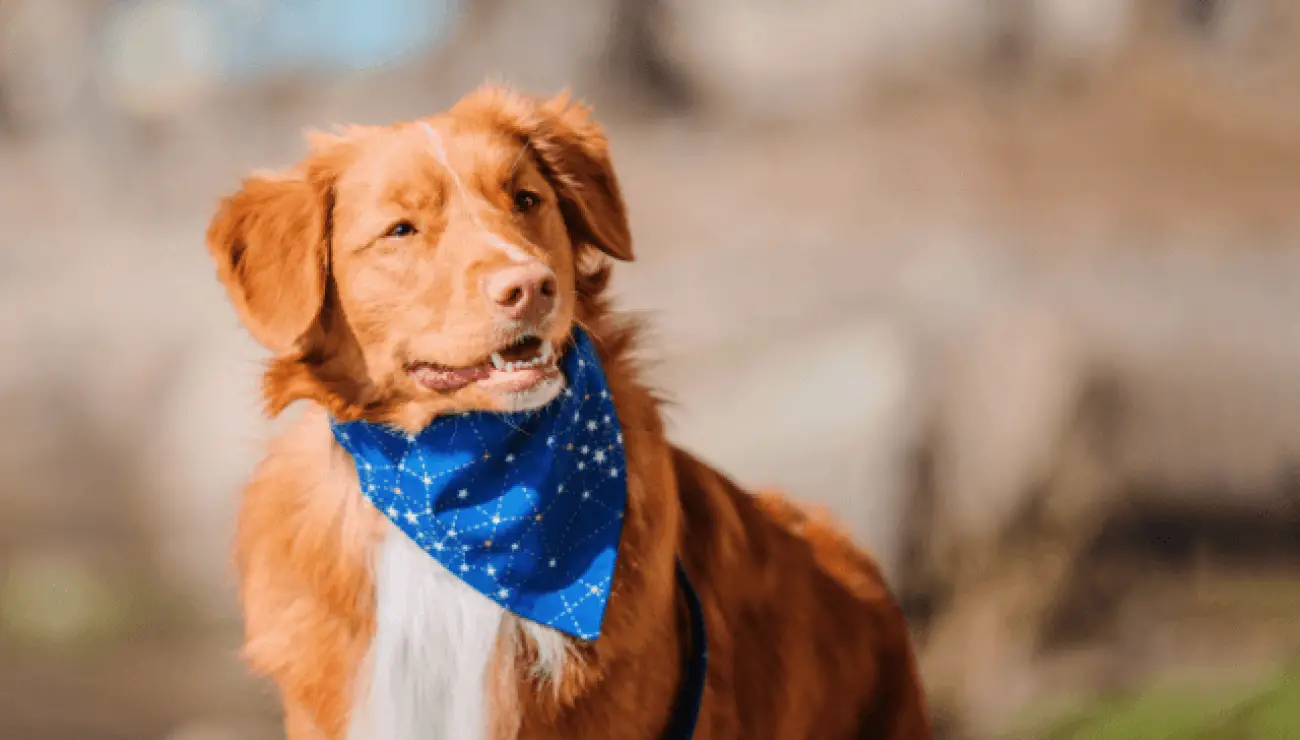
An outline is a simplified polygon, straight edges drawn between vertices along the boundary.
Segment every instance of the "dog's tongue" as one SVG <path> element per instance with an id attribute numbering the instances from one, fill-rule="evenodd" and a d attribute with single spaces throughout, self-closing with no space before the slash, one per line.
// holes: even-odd
<path id="1" fill-rule="evenodd" d="M 492 369 L 486 364 L 467 368 L 438 368 L 428 365 L 422 366 L 414 370 L 413 375 L 419 383 L 432 390 L 453 390 L 488 377 Z"/>

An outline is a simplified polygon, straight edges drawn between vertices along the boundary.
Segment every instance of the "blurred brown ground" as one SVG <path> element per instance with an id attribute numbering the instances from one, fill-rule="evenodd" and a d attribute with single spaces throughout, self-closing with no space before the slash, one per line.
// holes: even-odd
<path id="1" fill-rule="evenodd" d="M 301 153 L 300 128 L 424 116 L 493 74 L 540 93 L 571 85 L 595 103 L 611 137 L 638 241 L 639 261 L 616 276 L 621 307 L 649 312 L 648 373 L 670 396 L 674 436 L 747 484 L 774 484 L 831 507 L 877 555 L 911 610 L 936 710 L 965 736 L 1011 729 L 1027 710 L 1171 680 L 1211 686 L 1265 675 L 1300 651 L 1300 476 L 1300 56 L 1300 12 L 1284 2 L 1105 1 L 1084 12 L 1067 0 L 995 4 L 822 2 L 796 23 L 778 5 L 564 1 L 545 6 L 502 0 L 472 4 L 442 48 L 390 70 L 288 76 L 235 87 L 198 69 L 116 97 L 67 46 L 72 38 L 92 44 L 111 4 L 71 0 L 57 12 L 32 0 L 0 0 L 9 45 L 0 47 L 0 102 L 9 130 L 0 140 L 0 442 L 0 738 L 273 738 L 274 701 L 235 662 L 238 631 L 224 562 L 236 491 L 265 435 L 254 395 L 259 352 L 241 333 L 215 282 L 200 240 L 215 200 L 251 168 L 286 165 Z"/>

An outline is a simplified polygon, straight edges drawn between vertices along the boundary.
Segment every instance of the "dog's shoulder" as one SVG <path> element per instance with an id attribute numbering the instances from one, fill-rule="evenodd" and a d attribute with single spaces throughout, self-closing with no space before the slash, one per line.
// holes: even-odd
<path id="1" fill-rule="evenodd" d="M 877 600 L 889 596 L 885 578 L 875 559 L 868 552 L 853 542 L 847 531 L 828 509 L 817 505 L 794 501 L 782 493 L 770 490 L 759 490 L 751 496 L 755 504 L 774 525 L 798 538 L 809 547 L 819 565 L 838 582 L 860 599 Z"/>
<path id="2" fill-rule="evenodd" d="M 743 541 L 755 556 L 766 558 L 788 550 L 805 550 L 811 554 L 817 568 L 825 572 L 860 599 L 888 598 L 884 576 L 874 559 L 855 543 L 831 513 L 822 507 L 795 501 L 780 492 L 761 490 L 751 493 L 743 490 L 724 475 L 684 450 L 673 448 L 676 480 L 687 522 L 688 535 L 714 537 L 738 544 Z"/>
<path id="3" fill-rule="evenodd" d="M 378 516 L 360 495 L 354 475 L 333 443 L 324 416 L 312 410 L 273 440 L 243 493 L 233 548 L 246 629 L 243 654 L 252 668 L 260 674 L 274 677 L 284 693 L 288 711 L 304 713 L 311 725 L 335 729 L 340 737 L 352 700 L 350 688 L 353 666 L 360 664 L 374 626 L 374 602 L 370 552 L 382 529 Z M 330 650 L 303 650 L 302 645 L 330 645 Z"/>
<path id="4" fill-rule="evenodd" d="M 718 638 L 710 637 L 710 647 L 732 660 L 726 678 L 736 707 L 766 707 L 776 700 L 777 686 L 799 711 L 780 716 L 753 709 L 738 713 L 736 721 L 755 731 L 766 724 L 783 721 L 804 735 L 821 737 L 866 736 L 895 739 L 929 737 L 928 723 L 905 620 L 876 562 L 852 540 L 829 513 L 773 492 L 748 493 L 691 454 L 674 449 L 674 470 L 685 521 L 681 550 L 694 579 L 701 580 Z"/>
<path id="5" fill-rule="evenodd" d="M 311 408 L 269 443 L 266 455 L 257 467 L 242 496 L 236 547 L 268 548 L 274 543 L 285 550 L 280 554 L 291 559 L 328 556 L 327 562 L 367 552 L 382 535 L 382 519 L 361 497 L 355 472 L 347 452 L 335 443 L 324 414 Z"/>

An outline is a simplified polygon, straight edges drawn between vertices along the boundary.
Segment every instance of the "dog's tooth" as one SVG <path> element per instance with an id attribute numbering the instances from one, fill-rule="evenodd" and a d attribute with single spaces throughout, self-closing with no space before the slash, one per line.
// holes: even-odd
<path id="1" fill-rule="evenodd" d="M 493 352 L 491 355 L 491 363 L 494 368 L 500 370 L 505 368 L 506 364 L 499 352 Z"/>
<path id="2" fill-rule="evenodd" d="M 541 352 L 539 356 L 539 362 L 549 362 L 554 356 L 554 348 L 553 343 L 549 340 L 545 340 L 543 344 Z"/>

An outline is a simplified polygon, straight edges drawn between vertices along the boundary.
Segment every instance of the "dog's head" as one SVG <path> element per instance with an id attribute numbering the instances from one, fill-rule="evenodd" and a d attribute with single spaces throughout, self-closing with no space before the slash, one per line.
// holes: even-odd
<path id="1" fill-rule="evenodd" d="M 436 414 L 469 409 L 508 411 L 538 408 L 556 397 L 565 382 L 555 363 L 567 346 L 574 322 L 591 319 L 607 274 L 606 258 L 633 259 L 627 218 L 603 133 L 567 96 L 541 101 L 486 86 L 436 117 L 384 127 L 354 127 L 335 135 L 311 134 L 309 156 L 285 173 L 253 176 L 223 202 L 208 231 L 208 245 L 226 289 L 251 334 L 276 354 L 264 380 L 268 406 L 274 414 L 296 399 L 312 398 L 343 418 L 373 418 L 418 428 Z"/>

